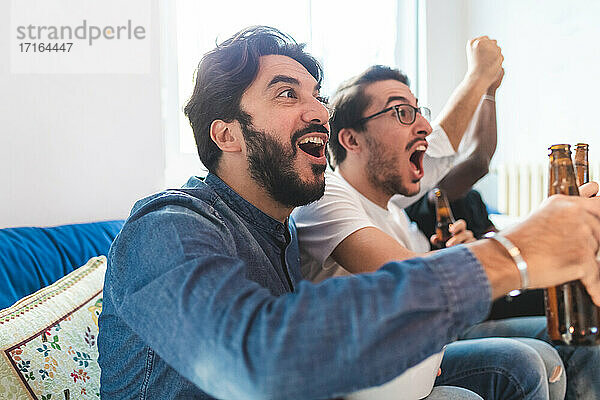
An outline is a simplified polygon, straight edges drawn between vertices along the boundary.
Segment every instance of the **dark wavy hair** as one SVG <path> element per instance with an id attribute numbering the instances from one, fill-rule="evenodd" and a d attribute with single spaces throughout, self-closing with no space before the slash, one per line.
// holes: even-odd
<path id="1" fill-rule="evenodd" d="M 371 98 L 365 94 L 365 89 L 368 85 L 379 81 L 388 80 L 396 80 L 409 86 L 409 80 L 407 76 L 399 70 L 380 65 L 375 65 L 370 67 L 359 75 L 348 80 L 340 85 L 332 98 L 330 105 L 333 111 L 330 120 L 331 133 L 329 143 L 328 161 L 332 168 L 343 162 L 346 157 L 346 149 L 339 143 L 338 136 L 341 129 L 346 128 L 351 128 L 359 132 L 365 131 L 365 122 L 360 122 L 364 112 L 371 102 Z"/>
<path id="2" fill-rule="evenodd" d="M 213 50 L 205 54 L 198 65 L 194 90 L 192 95 L 184 109 L 193 130 L 200 160 L 209 171 L 215 172 L 222 152 L 212 140 L 209 132 L 212 122 L 218 119 L 228 122 L 235 120 L 248 122 L 249 116 L 241 110 L 240 103 L 243 94 L 254 80 L 258 72 L 260 56 L 269 55 L 282 55 L 290 57 L 300 63 L 321 84 L 323 75 L 322 68 L 316 59 L 304 51 L 305 44 L 299 44 L 290 36 L 274 28 L 265 26 L 252 26 L 240 31 L 216 46 Z"/>

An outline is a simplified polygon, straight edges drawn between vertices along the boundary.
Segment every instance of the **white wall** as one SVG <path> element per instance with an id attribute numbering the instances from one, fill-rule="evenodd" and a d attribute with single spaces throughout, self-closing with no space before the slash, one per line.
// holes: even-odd
<path id="1" fill-rule="evenodd" d="M 488 35 L 498 40 L 505 57 L 505 79 L 497 93 L 498 147 L 491 167 L 506 163 L 547 163 L 547 149 L 551 144 L 585 142 L 590 143 L 590 160 L 600 162 L 600 136 L 596 132 L 597 107 L 600 102 L 597 95 L 600 91 L 600 81 L 596 77 L 600 64 L 600 54 L 598 50 L 600 2 L 592 0 L 582 0 L 567 2 L 556 0 L 537 1 L 533 0 L 426 0 L 427 14 L 428 100 L 434 114 L 438 112 L 466 70 L 466 64 L 464 47 L 467 40 L 480 35 Z M 493 175 L 483 179 L 478 186 L 489 203 L 496 205 L 496 181 Z"/>
<path id="2" fill-rule="evenodd" d="M 600 13 L 600 2 L 593 0 L 564 1 L 506 0 L 501 2 L 490 0 L 468 0 L 467 31 L 468 37 L 486 33 L 498 39 L 505 57 L 505 79 L 498 92 L 499 146 L 495 162 L 511 162 L 546 161 L 548 145 L 559 143 L 574 143 L 581 141 L 590 143 L 590 158 L 600 162 L 600 136 L 596 132 L 600 87 L 600 80 L 596 78 L 600 67 L 600 54 L 598 42 L 600 31 L 598 20 Z"/>
<path id="3" fill-rule="evenodd" d="M 125 218 L 135 200 L 145 195 L 162 189 L 164 185 L 164 139 L 162 134 L 160 112 L 159 24 L 157 0 L 147 3 L 152 6 L 152 16 L 150 38 L 152 44 L 151 73 L 143 75 L 113 74 L 11 74 L 9 62 L 9 29 L 10 1 L 0 1 L 0 227 L 33 225 L 38 226 Z"/>
<path id="4" fill-rule="evenodd" d="M 426 10 L 426 39 L 427 87 L 425 100 L 431 110 L 434 117 L 440 112 L 452 92 L 462 79 L 467 69 L 465 45 L 468 39 L 465 24 L 467 12 L 466 0 L 426 0 L 425 4 Z M 421 105 L 426 103 L 420 100 Z"/>
<path id="5" fill-rule="evenodd" d="M 499 146 L 494 162 L 526 162 L 535 159 L 545 161 L 548 145 L 561 142 L 587 141 L 591 144 L 590 155 L 600 146 L 600 135 L 594 134 L 600 85 L 600 80 L 596 78 L 600 65 L 599 37 L 600 29 L 597 18 L 600 13 L 600 1 L 580 0 L 567 3 L 559 0 L 547 0 L 543 2 L 532 0 L 426 0 L 427 12 L 428 100 L 434 114 L 438 112 L 466 70 L 465 47 L 467 39 L 486 34 L 498 40 L 505 57 L 505 78 L 497 94 Z"/>

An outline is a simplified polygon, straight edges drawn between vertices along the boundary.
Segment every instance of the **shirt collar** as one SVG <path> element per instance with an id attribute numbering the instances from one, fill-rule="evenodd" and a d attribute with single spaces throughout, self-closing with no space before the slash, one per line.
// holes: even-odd
<path id="1" fill-rule="evenodd" d="M 242 218 L 252 225 L 256 227 L 271 236 L 279 242 L 286 243 L 286 234 L 287 226 L 266 214 L 257 208 L 237 193 L 216 175 L 211 172 L 204 179 L 204 183 L 211 187 L 224 202 Z M 199 177 L 191 177 L 184 187 L 197 187 L 201 180 Z"/>

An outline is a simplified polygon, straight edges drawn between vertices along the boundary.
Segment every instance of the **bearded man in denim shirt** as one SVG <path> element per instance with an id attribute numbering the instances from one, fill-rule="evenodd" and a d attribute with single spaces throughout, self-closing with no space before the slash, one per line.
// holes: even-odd
<path id="1" fill-rule="evenodd" d="M 522 286 L 519 274 L 509 253 L 491 239 L 442 251 L 430 257 L 389 263 L 373 274 L 332 279 L 318 285 L 300 280 L 298 251 L 295 230 L 287 218 L 294 207 L 319 199 L 324 190 L 325 146 L 328 136 L 328 113 L 318 94 L 322 73 L 318 63 L 290 38 L 271 28 L 252 27 L 237 34 L 204 56 L 199 66 L 195 91 L 185 110 L 193 128 L 201 160 L 210 172 L 204 180 L 192 177 L 183 189 L 166 191 L 138 201 L 110 250 L 98 341 L 101 370 L 101 395 L 103 399 L 246 399 L 269 398 L 295 399 L 330 398 L 387 382 L 436 352 L 467 328 L 485 318 L 492 299 Z M 556 197 L 506 235 L 518 246 L 529 265 L 530 287 L 544 287 L 581 278 L 596 302 L 600 302 L 600 284 L 595 256 L 600 238 L 600 205 L 596 199 Z M 560 215 L 564 222 L 560 233 L 551 232 L 552 220 Z M 531 387 L 524 398 L 544 398 L 539 388 Z"/>

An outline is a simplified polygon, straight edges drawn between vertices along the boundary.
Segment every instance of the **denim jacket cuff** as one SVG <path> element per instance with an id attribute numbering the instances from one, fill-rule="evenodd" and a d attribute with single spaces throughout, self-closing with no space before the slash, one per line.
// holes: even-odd
<path id="1" fill-rule="evenodd" d="M 441 288 L 448 305 L 449 318 L 451 322 L 449 334 L 455 337 L 461 334 L 466 328 L 484 320 L 489 313 L 491 306 L 491 287 L 483 267 L 469 249 L 463 246 L 458 246 L 435 253 L 426 258 L 427 264 L 434 274 L 438 276 L 441 283 Z"/>

